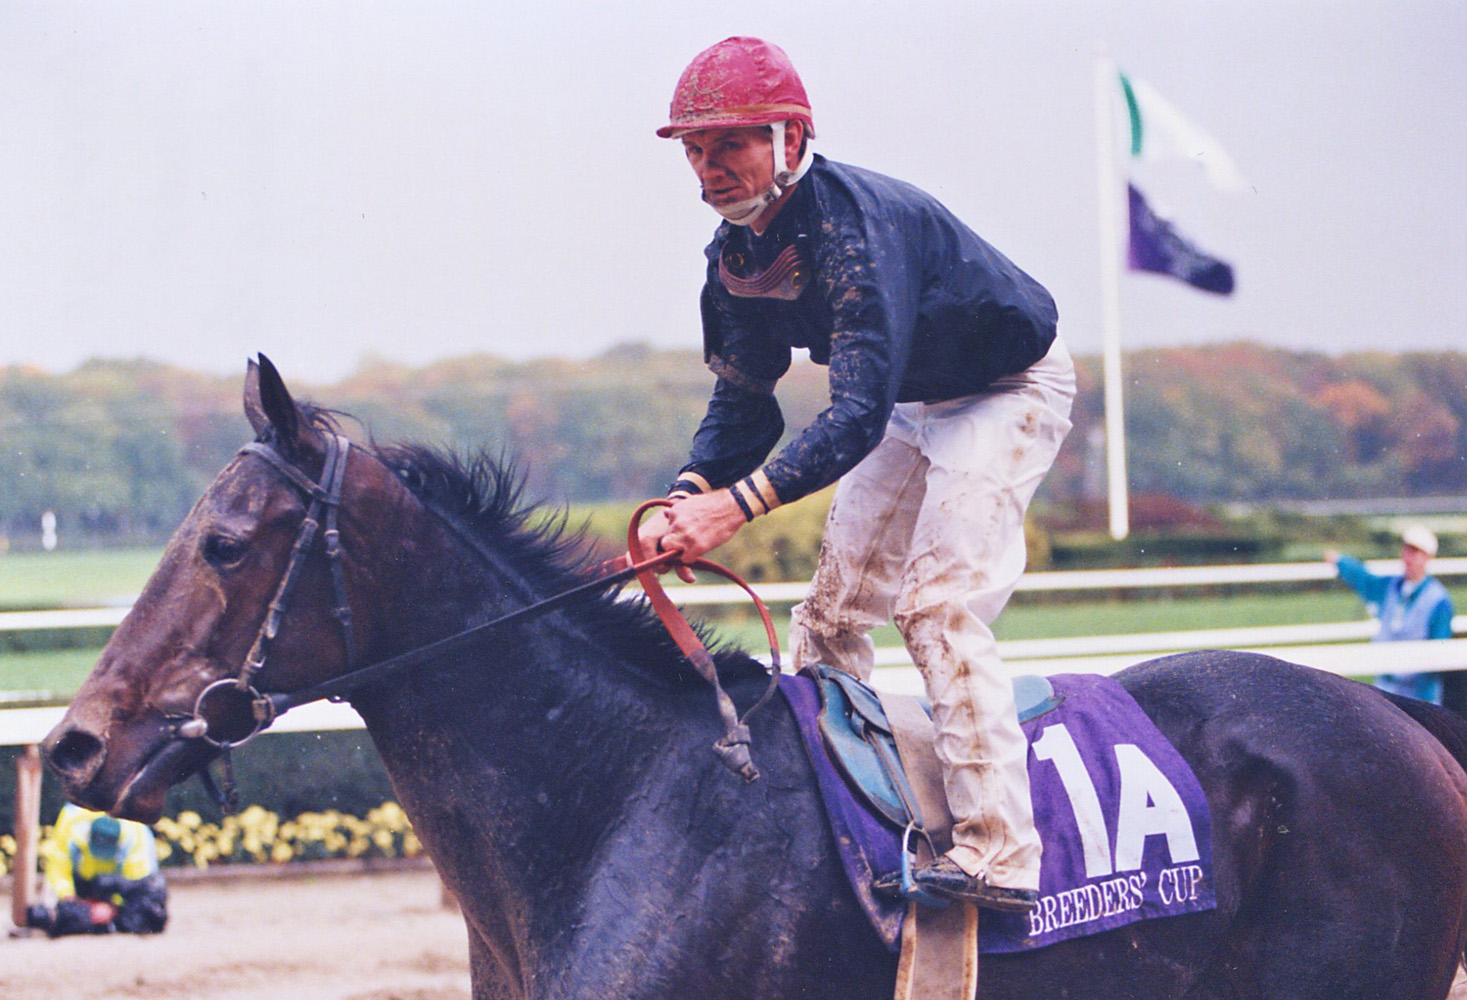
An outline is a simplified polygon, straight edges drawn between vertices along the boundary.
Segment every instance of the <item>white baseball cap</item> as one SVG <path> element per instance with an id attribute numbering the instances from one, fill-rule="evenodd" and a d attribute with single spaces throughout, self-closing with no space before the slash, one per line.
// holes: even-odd
<path id="1" fill-rule="evenodd" d="M 1404 544 L 1420 550 L 1430 557 L 1435 557 L 1438 550 L 1438 540 L 1434 533 L 1422 525 L 1411 525 L 1402 532 L 1402 540 Z"/>

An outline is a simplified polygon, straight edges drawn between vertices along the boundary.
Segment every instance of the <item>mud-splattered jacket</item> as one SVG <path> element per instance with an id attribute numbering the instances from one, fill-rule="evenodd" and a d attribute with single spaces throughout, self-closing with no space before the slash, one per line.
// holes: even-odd
<path id="1" fill-rule="evenodd" d="M 948 400 L 984 391 L 997 379 L 1021 372 L 1045 356 L 1055 337 L 1057 312 L 1049 292 L 953 216 L 937 199 L 906 183 L 818 157 L 764 234 L 723 223 L 707 249 L 708 273 L 701 301 L 706 362 L 719 379 L 683 472 L 715 488 L 733 484 L 758 468 L 781 437 L 785 424 L 772 390 L 790 365 L 792 348 L 807 348 L 812 361 L 829 366 L 830 405 L 763 469 L 763 490 L 773 489 L 775 503 L 788 503 L 835 481 L 877 446 L 896 402 Z"/>

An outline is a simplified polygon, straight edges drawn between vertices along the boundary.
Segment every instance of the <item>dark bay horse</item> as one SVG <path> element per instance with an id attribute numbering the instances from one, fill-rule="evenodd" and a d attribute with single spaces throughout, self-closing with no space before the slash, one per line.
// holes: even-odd
<path id="1" fill-rule="evenodd" d="M 724 769 L 709 748 L 721 733 L 709 687 L 694 675 L 652 615 L 605 589 L 352 692 L 402 803 L 467 918 L 475 998 L 882 1000 L 892 993 L 896 961 L 871 930 L 845 883 L 794 720 L 778 699 L 752 717 L 754 756 L 763 778 L 747 785 Z M 337 455 L 329 414 L 296 402 L 265 359 L 246 379 L 246 410 L 258 439 L 221 472 L 172 539 L 157 570 L 44 748 L 73 801 L 149 823 L 160 817 L 166 788 L 206 765 L 218 751 L 191 726 L 204 687 L 239 675 L 247 657 L 263 662 L 248 680 L 261 692 L 298 691 L 359 664 L 408 652 L 582 582 L 590 561 L 574 538 L 539 524 L 511 475 L 490 461 L 458 462 L 422 449 L 353 447 Z M 1412 707 L 1441 739 L 1368 686 L 1259 655 L 1215 651 L 1163 658 L 1125 670 L 1119 678 L 1195 769 L 1212 808 L 1217 910 L 1142 923 L 1022 954 L 984 958 L 982 998 L 1438 1000 L 1446 995 L 1467 939 L 1467 776 L 1441 740 L 1467 747 L 1455 717 Z M 768 682 L 762 667 L 741 652 L 719 651 L 720 671 L 741 707 L 754 702 Z M 329 482 L 339 484 L 323 524 L 339 560 L 311 539 L 291 558 L 308 512 L 319 518 Z"/>

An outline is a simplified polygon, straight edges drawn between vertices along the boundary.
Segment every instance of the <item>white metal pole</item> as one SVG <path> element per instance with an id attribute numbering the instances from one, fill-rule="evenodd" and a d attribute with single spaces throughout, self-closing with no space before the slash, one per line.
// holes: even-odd
<path id="1" fill-rule="evenodd" d="M 1106 435 L 1107 487 L 1110 533 L 1117 541 L 1129 535 L 1129 522 L 1120 327 L 1119 289 L 1121 268 L 1120 249 L 1123 236 L 1122 200 L 1123 190 L 1116 164 L 1114 96 L 1119 86 L 1117 68 L 1112 60 L 1102 53 L 1096 59 L 1096 120 L 1098 159 L 1102 345 L 1103 349 L 1103 397 Z"/>

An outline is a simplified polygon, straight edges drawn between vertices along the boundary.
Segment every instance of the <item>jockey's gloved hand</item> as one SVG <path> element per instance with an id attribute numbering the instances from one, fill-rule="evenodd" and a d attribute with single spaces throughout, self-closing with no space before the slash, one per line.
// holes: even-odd
<path id="1" fill-rule="evenodd" d="M 48 930 L 54 921 L 54 916 L 49 907 L 42 904 L 33 904 L 27 907 L 25 918 L 25 926 L 29 928 Z"/>
<path id="2" fill-rule="evenodd" d="M 54 920 L 47 929 L 49 936 L 56 937 L 67 935 L 93 933 L 96 929 L 93 922 L 91 904 L 85 900 L 73 897 L 58 901 Z"/>

